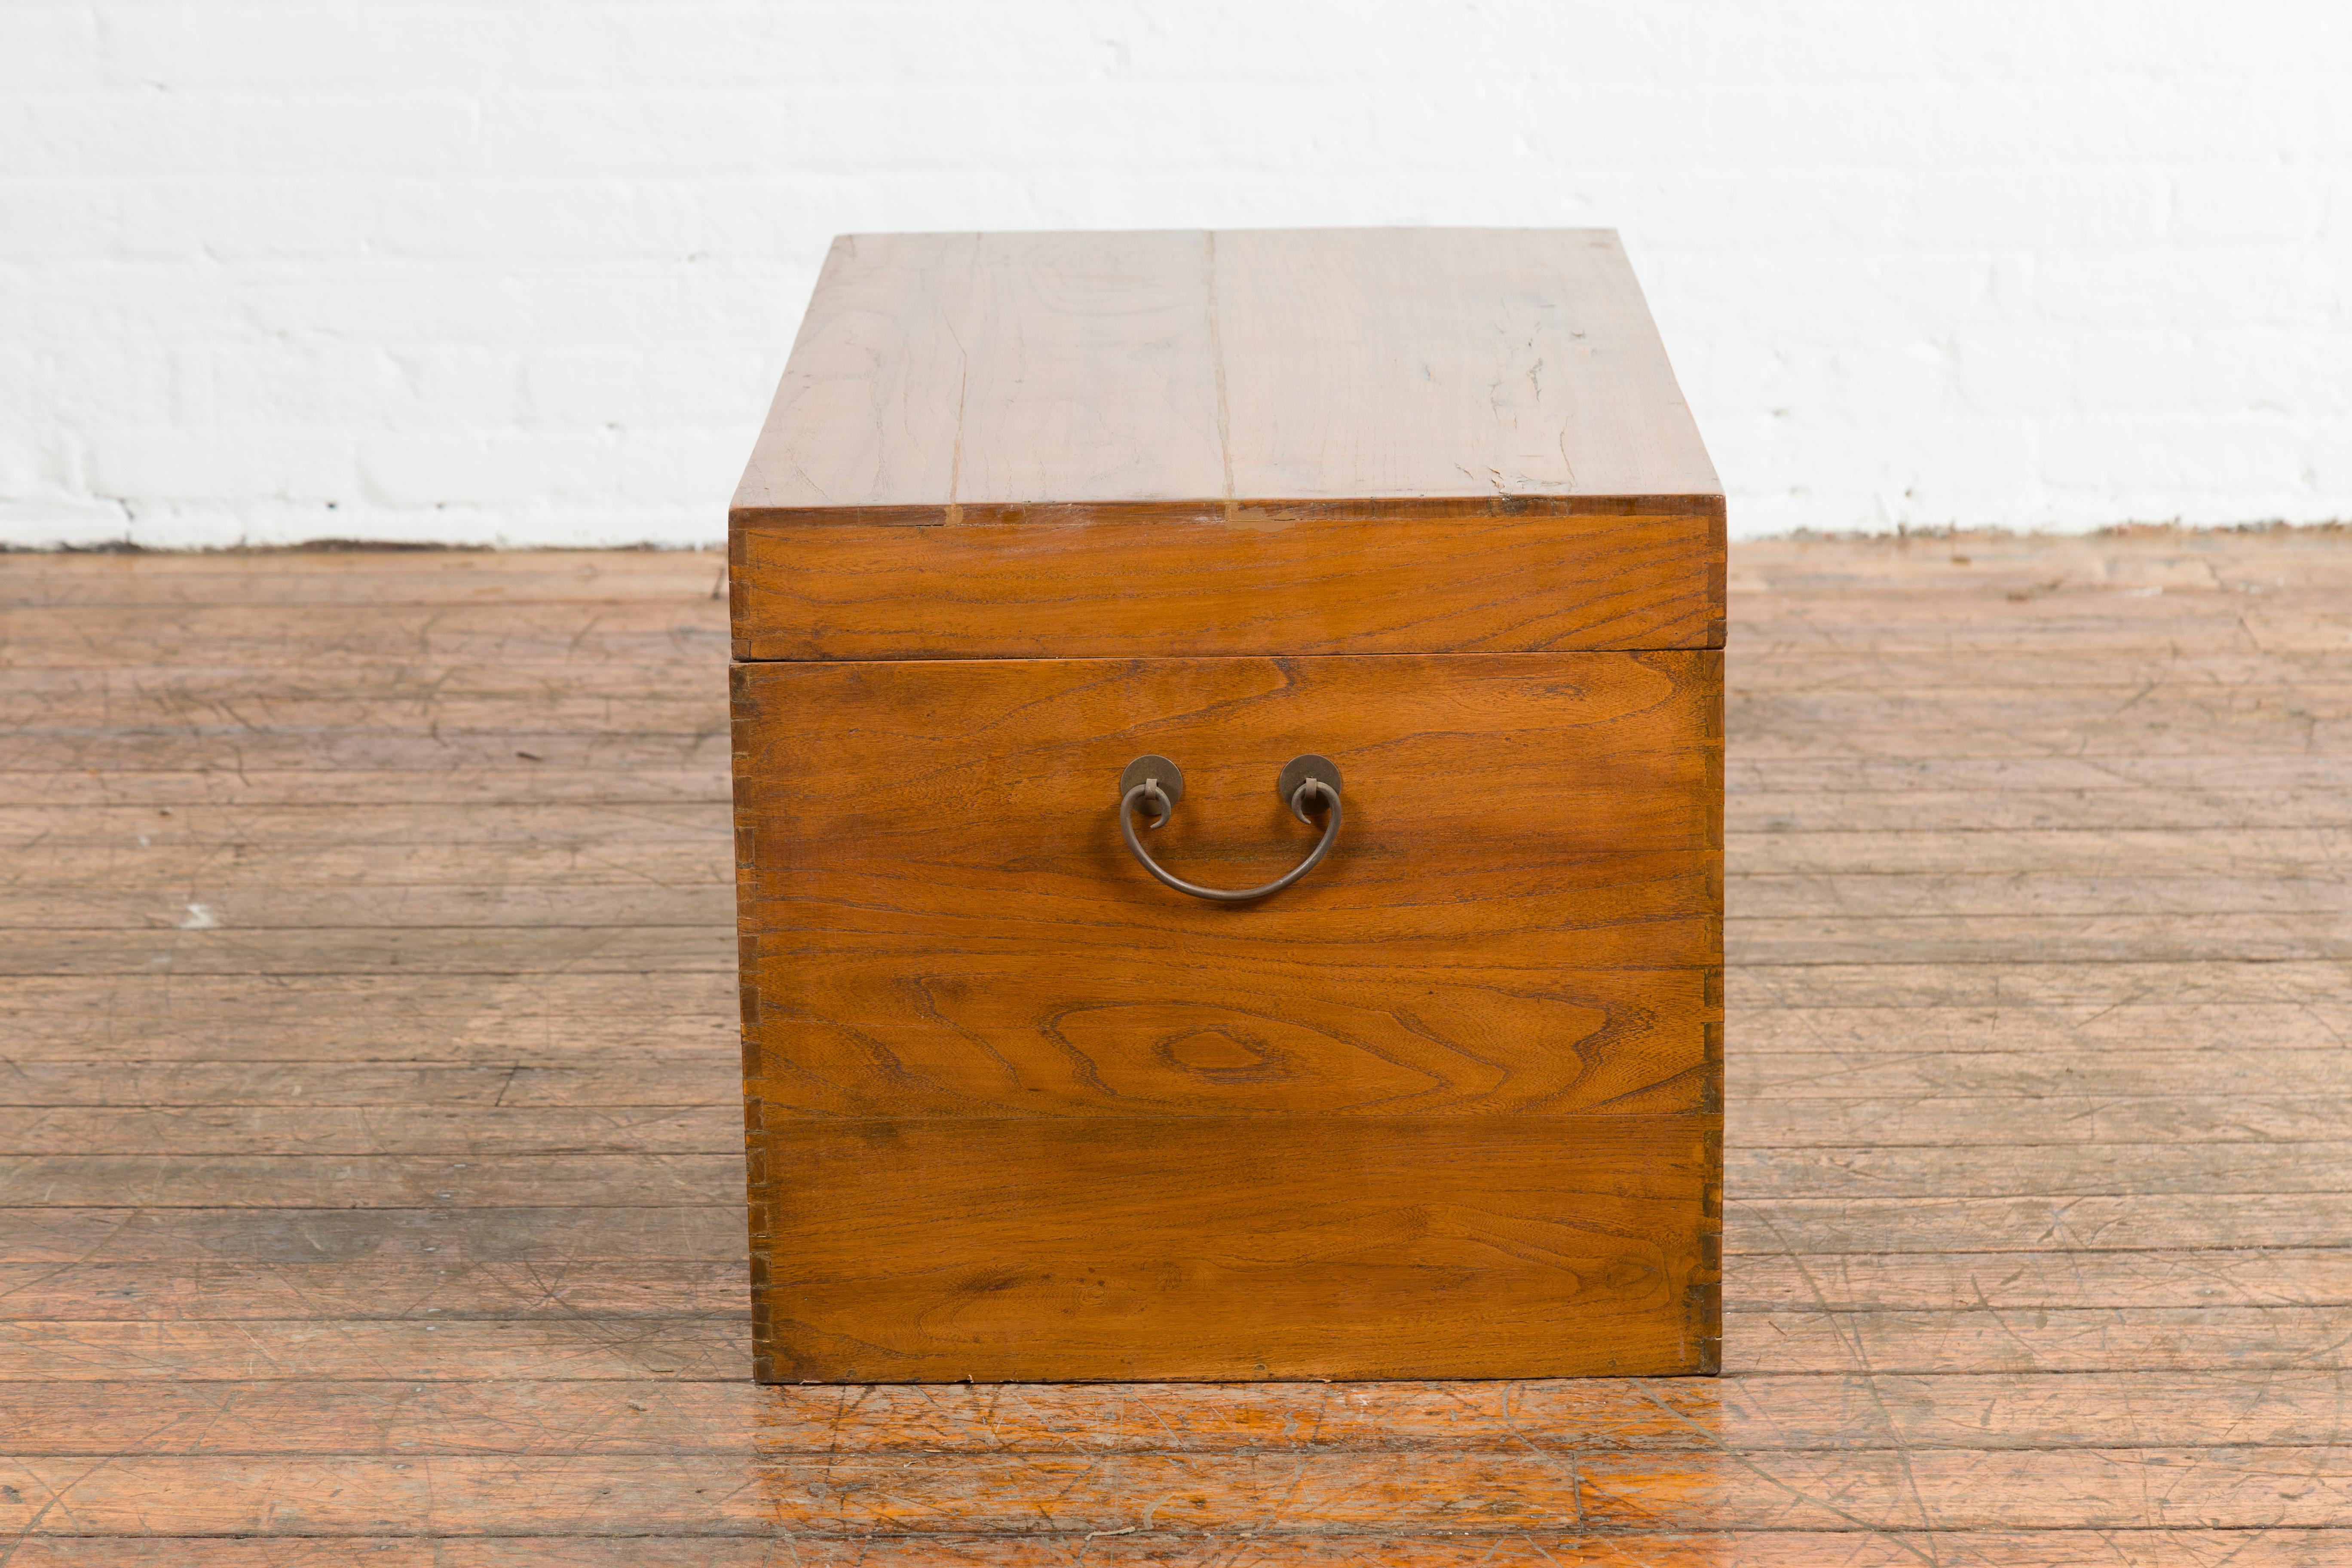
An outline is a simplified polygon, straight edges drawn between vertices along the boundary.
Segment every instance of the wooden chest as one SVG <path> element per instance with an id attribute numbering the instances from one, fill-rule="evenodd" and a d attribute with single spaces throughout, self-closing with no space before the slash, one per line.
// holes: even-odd
<path id="1" fill-rule="evenodd" d="M 731 513 L 733 734 L 756 1373 L 768 1381 L 1441 1378 L 1713 1372 L 1720 1330 L 1723 498 L 1620 247 L 1611 231 L 1384 231 L 853 236 L 835 243 Z"/>

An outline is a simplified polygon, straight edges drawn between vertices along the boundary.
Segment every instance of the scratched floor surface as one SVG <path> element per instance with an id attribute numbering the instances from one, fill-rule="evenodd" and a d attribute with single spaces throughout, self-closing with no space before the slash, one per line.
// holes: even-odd
<path id="1" fill-rule="evenodd" d="M 2352 538 L 2150 535 L 2119 541 L 1766 544 L 1735 556 L 1729 721 L 1730 1073 L 1726 1377 L 1657 1383 L 759 1391 L 747 1379 L 720 602 L 709 555 L 421 553 L 0 558 L 0 1563 L 457 1568 L 1013 1563 L 1876 1565 L 2352 1564 Z"/>

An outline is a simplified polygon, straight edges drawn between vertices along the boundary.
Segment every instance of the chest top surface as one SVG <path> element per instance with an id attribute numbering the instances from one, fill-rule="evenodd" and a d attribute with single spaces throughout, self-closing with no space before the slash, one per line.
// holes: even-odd
<path id="1" fill-rule="evenodd" d="M 771 412 L 732 503 L 738 524 L 793 519 L 898 522 L 1012 521 L 1030 513 L 1213 519 L 1280 511 L 1370 516 L 1486 510 L 1500 502 L 1638 497 L 1719 498 L 1721 490 L 1616 235 L 1611 230 L 1366 229 L 848 236 L 834 242 Z"/>

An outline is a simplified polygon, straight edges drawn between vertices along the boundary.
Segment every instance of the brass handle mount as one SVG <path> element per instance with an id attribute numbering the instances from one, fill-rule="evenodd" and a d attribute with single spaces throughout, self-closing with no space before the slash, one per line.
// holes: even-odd
<path id="1" fill-rule="evenodd" d="M 1150 811 L 1150 829 L 1163 826 L 1183 794 L 1181 771 L 1170 759 L 1151 753 L 1138 758 L 1127 765 L 1120 777 L 1120 825 L 1125 842 L 1136 858 L 1157 880 L 1180 892 L 1212 901 L 1236 903 L 1262 899 L 1297 882 L 1327 856 L 1336 840 L 1342 818 L 1339 771 L 1328 758 L 1310 753 L 1296 757 L 1282 769 L 1276 782 L 1277 793 L 1301 822 L 1312 826 L 1309 811 L 1321 807 L 1328 813 L 1318 842 L 1299 864 L 1268 884 L 1247 889 L 1214 889 L 1187 881 L 1159 865 L 1142 846 L 1134 823 L 1139 808 Z"/>

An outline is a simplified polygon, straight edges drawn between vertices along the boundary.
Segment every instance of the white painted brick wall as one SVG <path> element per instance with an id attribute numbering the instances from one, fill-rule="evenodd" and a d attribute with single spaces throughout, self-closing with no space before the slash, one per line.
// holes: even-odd
<path id="1" fill-rule="evenodd" d="M 2352 519 L 2352 7 L 2336 0 L 1971 0 L 1970 4 L 1319 0 L 0 0 L 0 542 L 219 544 L 332 536 L 526 542 L 711 542 L 829 237 L 857 229 L 1433 223 L 1616 226 L 1623 231 L 1728 488 L 1736 531 Z"/>

